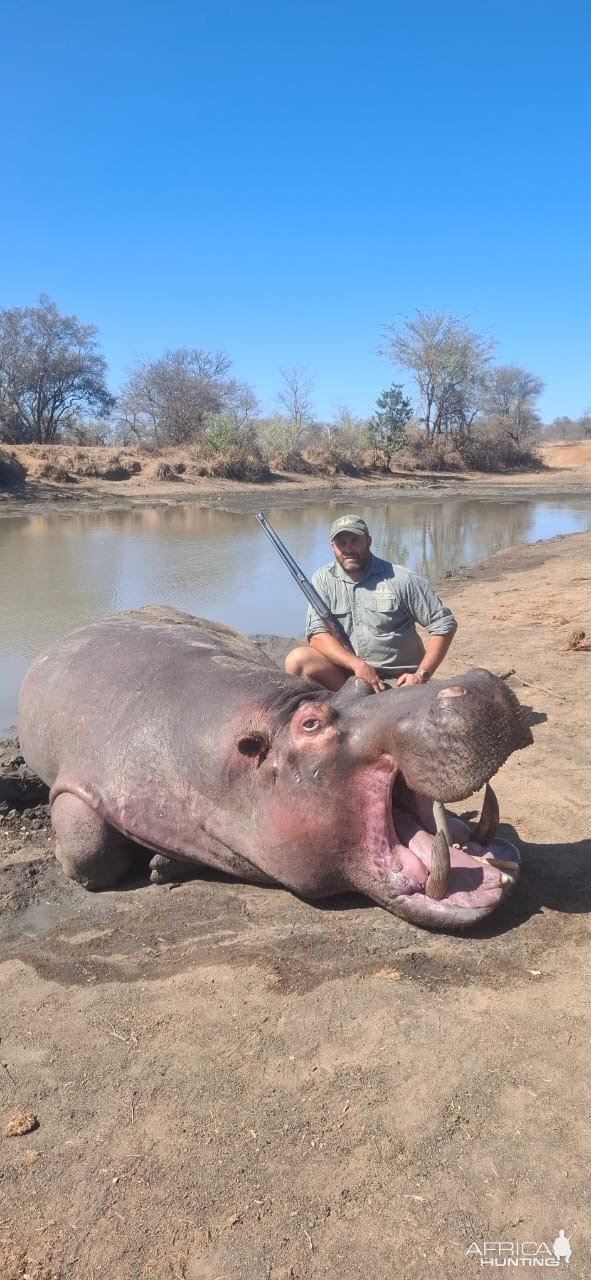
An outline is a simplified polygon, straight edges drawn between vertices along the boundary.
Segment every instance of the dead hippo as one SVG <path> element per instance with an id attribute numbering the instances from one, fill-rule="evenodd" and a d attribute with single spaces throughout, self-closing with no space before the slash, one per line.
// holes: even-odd
<path id="1" fill-rule="evenodd" d="M 108 618 L 73 632 L 36 660 L 25 678 L 20 697 L 19 734 L 25 759 L 49 786 L 58 859 L 69 876 L 90 888 L 111 887 L 127 872 L 136 842 L 176 862 L 205 864 L 256 883 L 283 885 L 309 899 L 355 890 L 417 925 L 458 929 L 486 917 L 510 891 L 519 873 L 519 854 L 508 842 L 493 838 L 499 816 L 492 791 L 487 787 L 483 815 L 475 832 L 442 808 L 445 802 L 463 800 L 488 781 L 512 752 L 532 742 L 521 706 L 502 681 L 484 670 L 373 695 L 365 683 L 351 679 L 337 695 L 282 672 L 256 647 L 233 629 L 164 607 L 150 607 Z"/>

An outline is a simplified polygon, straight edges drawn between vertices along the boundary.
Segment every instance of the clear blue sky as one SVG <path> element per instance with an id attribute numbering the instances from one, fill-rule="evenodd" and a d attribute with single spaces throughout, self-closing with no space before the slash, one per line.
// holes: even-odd
<path id="1" fill-rule="evenodd" d="M 251 383 L 270 412 L 279 381 L 278 366 L 306 365 L 313 379 L 316 414 L 327 418 L 340 401 L 363 416 L 372 410 L 376 396 L 400 375 L 375 353 L 382 327 L 419 308 L 465 316 L 498 339 L 497 362 L 521 364 L 548 384 L 540 406 L 545 421 L 563 412 L 576 418 L 591 402 L 591 184 L 590 77 L 591 4 L 586 0 L 113 0 L 0 0 L 2 132 L 2 194 L 0 200 L 0 306 L 28 305 L 46 291 L 61 310 L 98 325 L 114 391 L 132 359 L 182 345 L 225 350 L 233 360 L 235 375 Z"/>

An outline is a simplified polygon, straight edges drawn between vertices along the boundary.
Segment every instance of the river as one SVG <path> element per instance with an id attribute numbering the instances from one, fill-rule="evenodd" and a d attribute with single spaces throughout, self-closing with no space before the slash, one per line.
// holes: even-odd
<path id="1" fill-rule="evenodd" d="M 6 733 L 15 722 L 18 689 L 29 662 L 55 638 L 82 624 L 107 614 L 151 603 L 168 603 L 188 612 L 226 622 L 247 633 L 301 634 L 306 609 L 305 600 L 253 517 L 189 504 L 167 508 L 54 516 L 28 515 L 0 520 L 0 733 Z M 355 501 L 354 508 L 369 521 L 377 554 L 412 568 L 439 584 L 447 571 L 476 562 L 505 547 L 591 529 L 591 500 L 582 498 L 506 501 L 441 496 L 426 500 L 403 497 L 376 505 Z M 331 558 L 327 531 L 334 517 L 352 508 L 342 500 L 294 509 L 273 508 L 271 493 L 264 512 L 307 575 Z"/>

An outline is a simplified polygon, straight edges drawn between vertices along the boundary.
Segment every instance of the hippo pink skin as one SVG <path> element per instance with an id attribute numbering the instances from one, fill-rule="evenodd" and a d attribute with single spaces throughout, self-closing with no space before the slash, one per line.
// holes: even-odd
<path id="1" fill-rule="evenodd" d="M 129 869 L 137 843 L 177 863 L 204 864 L 253 882 L 279 884 L 311 899 L 357 890 L 392 912 L 427 928 L 462 928 L 487 916 L 511 890 L 519 873 L 519 854 L 509 842 L 493 839 L 482 822 L 475 844 L 466 825 L 447 813 L 452 870 L 434 898 L 429 877 L 436 826 L 432 803 L 462 800 L 483 786 L 512 752 L 532 742 L 522 708 L 505 684 L 485 670 L 369 696 L 369 686 L 351 679 L 337 695 L 282 672 L 252 643 L 226 626 L 197 619 L 166 607 L 153 607 L 114 616 L 71 633 L 35 661 L 22 684 L 18 732 L 26 761 L 49 786 L 57 856 L 69 876 L 90 888 L 112 887 Z"/>

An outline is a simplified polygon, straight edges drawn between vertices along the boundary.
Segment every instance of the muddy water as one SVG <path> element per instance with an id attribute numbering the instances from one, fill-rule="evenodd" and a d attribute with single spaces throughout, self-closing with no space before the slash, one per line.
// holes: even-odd
<path id="1" fill-rule="evenodd" d="M 74 627 L 113 612 L 152 603 L 168 603 L 186 611 L 224 621 L 243 631 L 300 635 L 305 617 L 305 600 L 252 516 L 189 505 L 167 509 L 52 516 L 26 516 L 0 520 L 0 733 L 6 733 L 15 720 L 18 687 L 30 660 L 53 640 Z M 440 497 L 426 501 L 403 498 L 377 505 L 356 502 L 356 509 L 369 520 L 377 553 L 420 572 L 439 583 L 447 571 L 474 563 L 504 547 L 591 528 L 591 503 L 581 500 L 495 501 Z M 268 503 L 265 513 L 307 575 L 331 558 L 326 533 L 334 517 L 349 509 L 345 503 L 323 503 L 296 510 L 275 509 Z"/>

